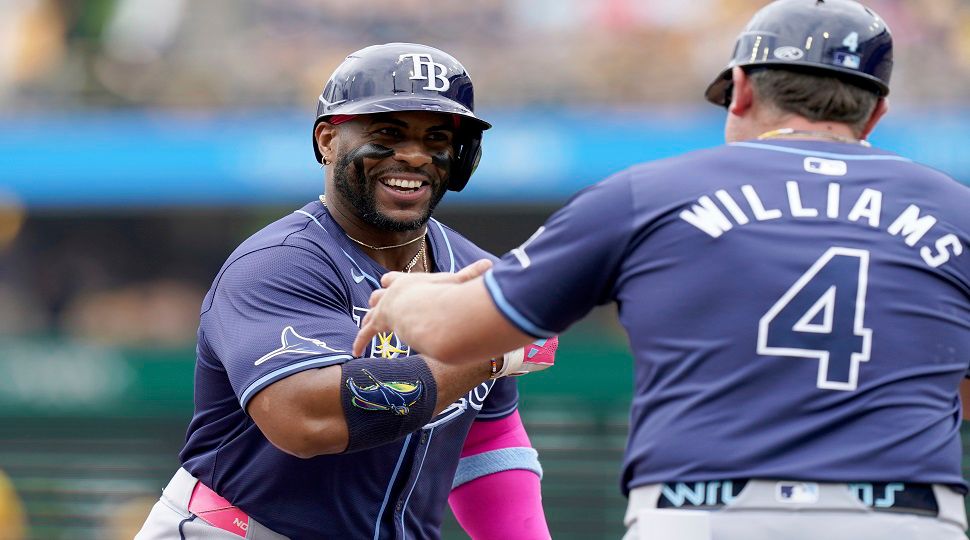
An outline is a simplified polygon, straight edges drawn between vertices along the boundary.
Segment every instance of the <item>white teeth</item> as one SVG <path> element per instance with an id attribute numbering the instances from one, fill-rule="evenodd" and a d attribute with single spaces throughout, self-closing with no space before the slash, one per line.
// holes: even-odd
<path id="1" fill-rule="evenodd" d="M 383 181 L 385 185 L 407 189 L 415 189 L 419 188 L 422 184 L 422 182 L 417 180 L 406 180 L 395 178 L 390 178 Z"/>

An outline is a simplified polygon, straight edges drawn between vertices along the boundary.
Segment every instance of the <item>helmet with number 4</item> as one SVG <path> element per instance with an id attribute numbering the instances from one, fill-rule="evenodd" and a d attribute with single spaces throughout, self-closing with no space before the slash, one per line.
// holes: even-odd
<path id="1" fill-rule="evenodd" d="M 892 63 L 892 37 L 888 27 L 878 14 L 854 0 L 777 0 L 757 12 L 737 40 L 732 59 L 726 68 L 707 89 L 706 98 L 713 103 L 724 106 L 730 103 L 731 72 L 733 67 L 763 66 L 818 73 L 837 77 L 853 84 L 871 89 L 880 96 L 888 95 Z"/>
<path id="2" fill-rule="evenodd" d="M 483 131 L 491 127 L 489 123 L 476 117 L 474 113 L 474 95 L 472 82 L 465 68 L 451 55 L 430 46 L 410 43 L 389 43 L 368 47 L 350 54 L 332 74 L 319 98 L 314 132 L 320 122 L 329 120 L 336 116 L 371 114 L 404 111 L 425 111 L 452 114 L 456 120 L 455 155 L 448 188 L 457 192 L 463 189 L 480 160 Z M 314 135 L 313 145 L 318 163 L 322 158 Z"/>

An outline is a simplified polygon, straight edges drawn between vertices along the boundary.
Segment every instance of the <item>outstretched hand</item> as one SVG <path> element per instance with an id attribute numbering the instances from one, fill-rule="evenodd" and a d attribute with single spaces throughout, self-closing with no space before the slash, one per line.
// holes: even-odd
<path id="1" fill-rule="evenodd" d="M 369 301 L 370 310 L 364 318 L 353 345 L 353 355 L 361 356 L 372 338 L 380 332 L 388 332 L 398 327 L 398 336 L 407 341 L 400 331 L 400 323 L 409 311 L 409 306 L 417 305 L 417 301 L 425 298 L 438 287 L 463 283 L 483 275 L 492 265 L 491 260 L 481 259 L 465 267 L 456 273 L 415 273 L 389 272 L 382 277 L 381 283 L 384 288 L 373 291 Z"/>

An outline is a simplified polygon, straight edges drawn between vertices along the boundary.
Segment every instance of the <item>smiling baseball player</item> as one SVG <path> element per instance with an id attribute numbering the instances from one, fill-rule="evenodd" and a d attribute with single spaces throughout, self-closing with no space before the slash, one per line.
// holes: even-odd
<path id="1" fill-rule="evenodd" d="M 376 336 L 357 359 L 349 353 L 360 322 L 368 310 L 368 297 L 388 270 L 449 276 L 488 254 L 430 216 L 447 190 L 462 190 L 478 163 L 483 131 L 491 126 L 473 114 L 473 86 L 463 66 L 447 53 L 420 44 L 396 43 L 369 47 L 348 56 L 331 77 L 320 98 L 313 134 L 314 153 L 326 168 L 326 194 L 256 233 L 230 255 L 202 304 L 195 378 L 195 411 L 180 458 L 182 464 L 148 518 L 137 539 L 436 539 L 447 502 L 472 538 L 549 538 L 540 498 L 540 466 L 517 412 L 517 386 L 507 375 L 545 368 L 552 363 L 557 340 L 544 340 L 496 359 L 452 367 L 421 355 L 391 331 Z"/>

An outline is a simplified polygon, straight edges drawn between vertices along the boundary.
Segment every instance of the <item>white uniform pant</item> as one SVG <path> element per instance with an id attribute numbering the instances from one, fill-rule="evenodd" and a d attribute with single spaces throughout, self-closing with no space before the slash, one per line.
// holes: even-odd
<path id="1" fill-rule="evenodd" d="M 815 502 L 795 504 L 777 501 L 775 494 L 777 481 L 750 480 L 733 501 L 722 507 L 709 510 L 670 508 L 656 508 L 663 485 L 655 484 L 638 487 L 630 492 L 628 507 L 624 521 L 628 531 L 622 540 L 778 540 L 966 540 L 967 519 L 962 495 L 944 486 L 932 486 L 940 510 L 936 517 L 898 512 L 875 511 L 860 502 L 846 484 L 818 484 L 818 498 Z"/>
<path id="2" fill-rule="evenodd" d="M 163 491 L 159 500 L 153 507 L 146 521 L 134 540 L 241 540 L 242 537 L 225 530 L 210 525 L 190 512 L 187 507 L 194 488 L 198 480 L 183 468 L 180 468 Z M 284 536 L 276 533 L 262 525 L 250 517 L 245 538 L 247 540 L 289 540 Z"/>

